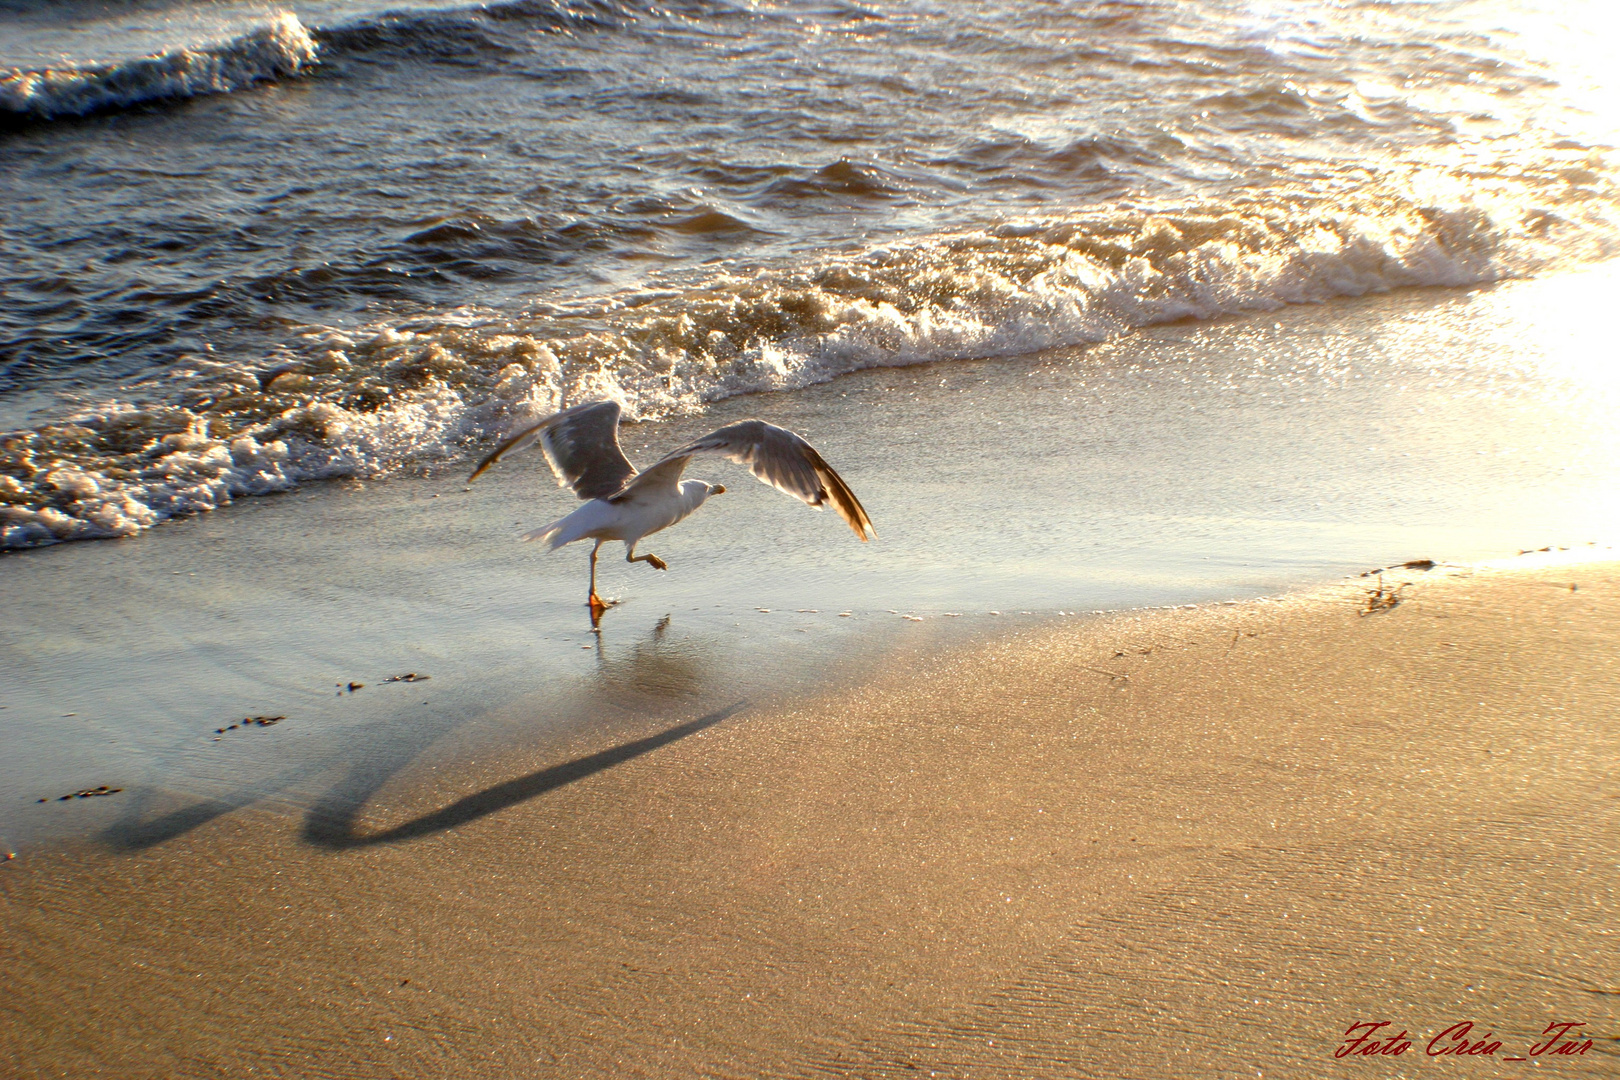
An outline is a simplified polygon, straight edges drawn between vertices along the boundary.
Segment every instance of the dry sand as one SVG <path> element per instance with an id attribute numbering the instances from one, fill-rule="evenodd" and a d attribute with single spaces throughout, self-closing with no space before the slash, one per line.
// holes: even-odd
<path id="1" fill-rule="evenodd" d="M 0 867 L 0 1075 L 11 1077 L 1031 1076 L 1507 1076 L 1550 1021 L 1585 1021 L 1591 1050 L 1538 1062 L 1546 1076 L 1620 1076 L 1620 563 L 1407 572 L 1400 605 L 1365 615 L 1362 581 L 1278 602 L 1116 616 L 1018 631 L 942 655 L 905 656 L 875 679 L 790 708 L 698 717 L 664 741 L 619 748 L 581 743 L 561 759 L 488 763 L 465 774 L 406 774 L 359 818 L 244 810 L 135 855 L 88 849 L 30 853 Z M 1335 1060 L 1346 1027 L 1386 1019 L 1415 1039 L 1403 1056 Z M 1493 1057 L 1428 1058 L 1426 1041 L 1462 1020 L 1503 1043 Z"/>

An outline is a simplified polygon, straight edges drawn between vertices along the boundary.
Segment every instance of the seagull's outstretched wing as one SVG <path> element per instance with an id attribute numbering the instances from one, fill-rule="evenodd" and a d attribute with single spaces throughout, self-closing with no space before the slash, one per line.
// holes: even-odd
<path id="1" fill-rule="evenodd" d="M 503 442 L 481 462 L 469 478 L 469 484 L 509 452 L 525 448 L 538 439 L 560 486 L 570 486 L 580 499 L 607 498 L 621 491 L 636 472 L 619 445 L 617 434 L 621 408 L 616 401 L 602 401 L 577 405 L 554 414 L 519 431 Z"/>
<path id="2" fill-rule="evenodd" d="M 756 478 L 819 509 L 829 503 L 863 541 L 877 534 L 863 507 L 844 481 L 803 438 L 786 429 L 753 419 L 726 426 L 674 451 L 627 484 L 615 501 L 632 498 L 638 488 L 677 482 L 688 461 L 696 455 L 715 455 L 749 466 Z"/>

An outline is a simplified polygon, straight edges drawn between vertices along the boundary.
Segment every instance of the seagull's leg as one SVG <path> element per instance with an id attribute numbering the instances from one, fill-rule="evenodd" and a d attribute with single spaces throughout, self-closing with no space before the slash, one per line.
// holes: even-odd
<path id="1" fill-rule="evenodd" d="M 598 539 L 592 549 L 590 556 L 590 589 L 588 603 L 593 615 L 593 622 L 607 606 L 607 605 L 597 593 L 595 584 L 597 559 L 599 549 L 605 541 Z"/>
<path id="2" fill-rule="evenodd" d="M 649 554 L 638 556 L 634 556 L 634 543 L 629 543 L 627 547 L 627 554 L 626 559 L 628 563 L 646 562 L 654 568 L 661 571 L 667 570 L 667 563 L 655 555 Z"/>

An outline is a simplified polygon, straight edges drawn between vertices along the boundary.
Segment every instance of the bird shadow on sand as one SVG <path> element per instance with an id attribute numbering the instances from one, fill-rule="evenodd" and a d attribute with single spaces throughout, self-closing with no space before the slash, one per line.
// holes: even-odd
<path id="1" fill-rule="evenodd" d="M 357 833 L 359 817 L 374 794 L 439 740 L 478 716 L 479 708 L 416 720 L 406 736 L 390 721 L 377 722 L 369 733 L 352 735 L 343 752 L 349 764 L 339 780 L 304 815 L 301 837 L 319 847 L 342 849 L 414 839 L 473 820 L 629 760 L 714 725 L 748 706 L 747 700 L 652 735 L 491 787 L 422 817 L 374 834 Z M 177 793 L 156 788 L 137 791 L 118 819 L 99 833 L 97 841 L 116 852 L 135 853 L 155 848 L 227 815 L 301 789 L 329 767 L 332 757 L 325 755 L 252 782 L 236 791 L 174 805 Z M 666 701 L 700 696 L 713 663 L 685 643 L 666 640 L 671 618 L 666 615 L 641 639 L 628 642 L 611 654 L 600 636 L 596 638 L 597 668 L 590 697 Z"/>
<path id="2" fill-rule="evenodd" d="M 296 769 L 227 797 L 205 799 L 153 816 L 146 815 L 154 793 L 149 791 L 137 794 L 132 807 L 119 819 L 99 834 L 98 841 L 117 852 L 137 852 L 158 846 L 219 818 L 257 803 L 284 790 L 305 777 L 305 769 Z"/>
<path id="3" fill-rule="evenodd" d="M 339 850 L 403 842 L 451 829 L 539 796 L 651 752 L 716 725 L 748 707 L 745 700 L 651 735 L 624 743 L 485 788 L 434 811 L 374 833 L 359 833 L 357 819 L 371 796 L 381 784 L 367 767 L 360 766 L 307 812 L 301 838 L 317 847 Z"/>

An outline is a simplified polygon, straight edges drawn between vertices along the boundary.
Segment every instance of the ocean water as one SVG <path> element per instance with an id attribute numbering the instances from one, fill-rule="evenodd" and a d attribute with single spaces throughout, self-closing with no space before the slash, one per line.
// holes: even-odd
<path id="1" fill-rule="evenodd" d="M 1605 3 L 985 0 L 959 3 L 757 2 L 242 2 L 238 0 L 0 0 L 0 536 L 8 549 L 134 534 L 156 523 L 324 477 L 376 478 L 457 467 L 517 422 L 587 397 L 616 397 L 639 420 L 679 417 L 740 394 L 803 388 L 861 369 L 951 361 L 984 362 L 1135 336 L 1155 326 L 1410 287 L 1456 287 L 1561 272 L 1620 254 L 1612 13 Z"/>

